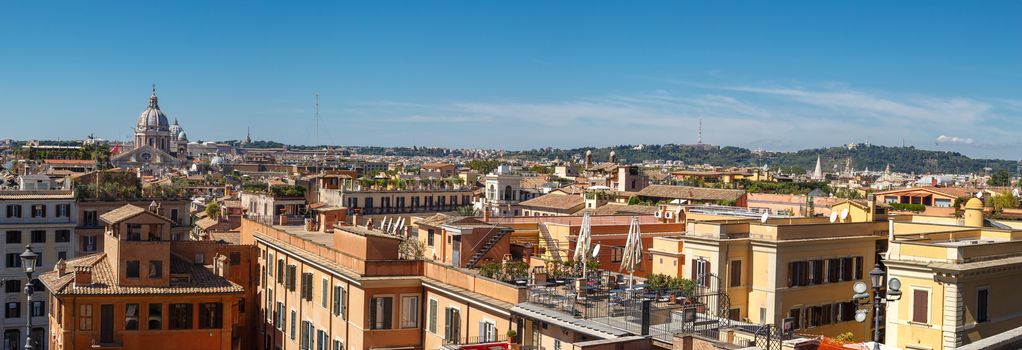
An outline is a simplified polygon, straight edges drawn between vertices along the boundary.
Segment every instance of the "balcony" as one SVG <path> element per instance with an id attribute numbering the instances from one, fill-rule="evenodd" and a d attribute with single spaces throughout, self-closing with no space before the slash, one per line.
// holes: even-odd
<path id="1" fill-rule="evenodd" d="M 494 337 L 479 336 L 473 337 L 459 337 L 455 339 L 444 339 L 442 349 L 446 349 L 483 350 L 492 350 L 498 348 L 505 349 L 509 349 L 510 347 L 509 341 L 505 334 Z"/>

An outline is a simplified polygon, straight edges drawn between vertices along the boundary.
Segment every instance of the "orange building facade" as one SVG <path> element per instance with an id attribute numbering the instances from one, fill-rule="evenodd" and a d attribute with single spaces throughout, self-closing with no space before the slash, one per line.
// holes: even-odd
<path id="1" fill-rule="evenodd" d="M 100 216 L 104 229 L 105 246 L 102 252 L 76 258 L 57 264 L 53 271 L 42 273 L 39 278 L 50 293 L 48 349 L 239 349 L 250 348 L 248 341 L 253 322 L 245 305 L 246 290 L 242 285 L 250 282 L 255 275 L 251 270 L 255 248 L 208 241 L 171 241 L 171 227 L 176 225 L 173 220 L 133 205 L 125 205 Z"/>

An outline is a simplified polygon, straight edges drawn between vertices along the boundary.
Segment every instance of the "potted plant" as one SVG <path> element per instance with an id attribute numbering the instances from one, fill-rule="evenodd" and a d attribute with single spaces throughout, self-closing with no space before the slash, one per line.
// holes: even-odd
<path id="1" fill-rule="evenodd" d="M 516 350 L 520 349 L 521 345 L 519 340 L 515 337 L 517 337 L 517 333 L 515 329 L 509 329 L 506 334 L 507 336 L 507 340 L 509 344 L 511 349 Z"/>

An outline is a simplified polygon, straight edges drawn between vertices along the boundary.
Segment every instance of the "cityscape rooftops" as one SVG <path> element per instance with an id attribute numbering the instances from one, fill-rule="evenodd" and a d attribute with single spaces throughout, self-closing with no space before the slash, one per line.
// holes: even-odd
<path id="1" fill-rule="evenodd" d="M 126 295 L 149 294 L 198 294 L 239 293 L 243 292 L 243 288 L 239 285 L 217 275 L 201 264 L 196 264 L 172 254 L 170 267 L 171 281 L 170 286 L 121 286 L 117 281 L 106 253 L 98 253 L 71 259 L 65 262 L 64 272 L 57 269 L 43 273 L 38 277 L 52 293 L 60 295 Z M 91 283 L 85 284 L 75 283 L 75 274 L 84 272 L 91 273 Z"/>

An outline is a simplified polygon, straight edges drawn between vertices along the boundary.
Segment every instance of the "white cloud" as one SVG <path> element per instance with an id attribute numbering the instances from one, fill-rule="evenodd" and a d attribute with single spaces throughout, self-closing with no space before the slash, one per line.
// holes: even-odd
<path id="1" fill-rule="evenodd" d="M 974 143 L 974 140 L 971 138 L 967 138 L 952 136 L 941 135 L 936 138 L 937 143 L 942 143 L 961 144 L 970 145 Z"/>

